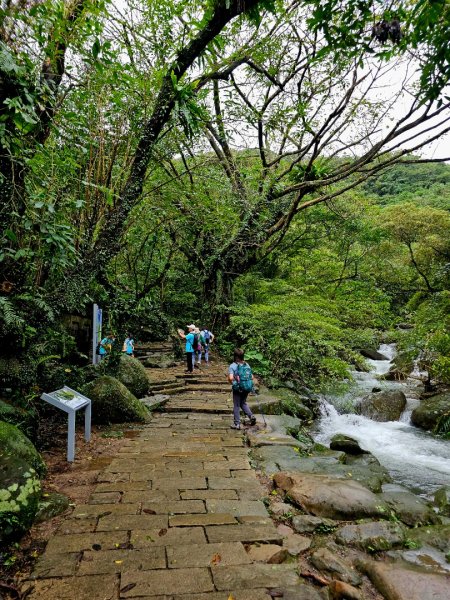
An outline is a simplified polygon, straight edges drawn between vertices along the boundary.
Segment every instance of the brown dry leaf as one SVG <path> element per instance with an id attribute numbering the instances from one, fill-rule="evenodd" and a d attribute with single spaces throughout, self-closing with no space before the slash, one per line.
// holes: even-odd
<path id="1" fill-rule="evenodd" d="M 155 515 L 156 513 L 156 511 L 151 509 L 143 509 L 142 512 L 146 514 Z"/>
<path id="2" fill-rule="evenodd" d="M 159 536 L 161 537 L 167 534 L 167 530 L 166 528 L 162 528 L 158 533 Z"/>
<path id="3" fill-rule="evenodd" d="M 217 554 L 214 554 L 211 560 L 211 564 L 214 565 L 216 565 L 220 563 L 222 559 L 221 560 L 221 555 L 216 553 Z"/>
<path id="4" fill-rule="evenodd" d="M 122 593 L 125 593 L 129 591 L 135 587 L 136 587 L 137 584 L 135 583 L 131 583 L 120 589 L 121 594 Z"/>

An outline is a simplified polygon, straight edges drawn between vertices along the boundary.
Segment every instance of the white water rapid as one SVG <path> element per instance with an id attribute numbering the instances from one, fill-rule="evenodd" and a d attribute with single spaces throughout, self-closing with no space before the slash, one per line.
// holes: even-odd
<path id="1" fill-rule="evenodd" d="M 450 484 L 450 443 L 414 427 L 410 423 L 411 412 L 418 403 L 418 388 L 417 381 L 397 382 L 381 381 L 376 377 L 387 372 L 395 353 L 395 346 L 383 344 L 378 351 L 389 359 L 379 361 L 369 360 L 373 370 L 369 373 L 353 372 L 355 383 L 350 391 L 343 395 L 328 396 L 322 407 L 322 414 L 315 437 L 316 441 L 328 445 L 332 436 L 338 433 L 347 435 L 357 440 L 362 448 L 370 452 L 388 469 L 394 482 L 401 484 L 420 494 L 428 495 L 441 486 Z M 407 406 L 400 421 L 382 422 L 375 422 L 363 416 L 352 414 L 352 408 L 357 400 L 369 393 L 375 387 L 386 389 L 402 389 L 407 398 Z"/>

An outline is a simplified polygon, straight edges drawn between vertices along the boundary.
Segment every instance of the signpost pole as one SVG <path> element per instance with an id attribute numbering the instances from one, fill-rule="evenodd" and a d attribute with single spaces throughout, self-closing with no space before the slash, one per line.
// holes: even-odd
<path id="1" fill-rule="evenodd" d="M 85 410 L 85 441 L 90 441 L 91 435 L 91 419 L 92 407 L 90 402 L 86 407 Z"/>
<path id="2" fill-rule="evenodd" d="M 99 361 L 99 357 L 96 352 L 97 344 L 101 341 L 102 337 L 102 310 L 97 304 L 93 304 L 93 324 L 92 347 L 92 362 L 95 366 Z"/>
<path id="3" fill-rule="evenodd" d="M 67 459 L 70 463 L 74 461 L 75 453 L 75 426 L 76 412 L 74 411 L 68 413 L 68 430 L 67 453 Z"/>

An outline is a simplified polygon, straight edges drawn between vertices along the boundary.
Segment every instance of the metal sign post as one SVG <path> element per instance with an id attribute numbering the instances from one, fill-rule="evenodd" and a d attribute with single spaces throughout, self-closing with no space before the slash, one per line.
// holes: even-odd
<path id="1" fill-rule="evenodd" d="M 90 442 L 91 430 L 91 400 L 78 392 L 66 386 L 61 389 L 50 393 L 43 393 L 41 399 L 67 413 L 68 413 L 68 430 L 67 453 L 67 460 L 73 463 L 75 456 L 75 426 L 76 412 L 85 407 L 85 440 Z"/>
<path id="2" fill-rule="evenodd" d="M 98 343 L 102 340 L 102 309 L 97 306 L 99 305 L 95 304 L 93 306 L 93 318 L 92 355 L 92 362 L 94 365 L 98 363 L 100 359 L 96 351 Z"/>

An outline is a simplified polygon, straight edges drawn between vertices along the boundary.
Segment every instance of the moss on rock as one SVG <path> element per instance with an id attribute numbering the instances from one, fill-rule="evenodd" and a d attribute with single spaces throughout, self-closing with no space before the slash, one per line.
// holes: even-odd
<path id="1" fill-rule="evenodd" d="M 3 453 L 0 456 L 0 543 L 16 538 L 29 529 L 33 522 L 38 508 L 38 504 L 41 492 L 41 486 L 38 475 L 25 459 L 17 456 Z"/>
<path id="2" fill-rule="evenodd" d="M 35 471 L 40 477 L 44 476 L 46 472 L 46 466 L 42 458 L 30 440 L 21 432 L 17 426 L 0 420 L 0 456 L 13 456 L 21 459 L 27 462 Z"/>
<path id="3" fill-rule="evenodd" d="M 149 380 L 145 369 L 139 360 L 126 355 L 121 355 L 117 371 L 114 375 L 132 394 L 138 398 L 144 397 L 148 393 L 149 387 Z"/>
<path id="4" fill-rule="evenodd" d="M 103 376 L 85 385 L 82 390 L 82 393 L 92 400 L 92 417 L 94 422 L 99 423 L 145 421 L 149 418 L 149 413 L 145 406 L 116 378 L 108 376 Z"/>
<path id="5" fill-rule="evenodd" d="M 411 417 L 412 424 L 427 430 L 431 430 L 435 428 L 442 417 L 450 414 L 450 392 L 445 392 L 431 397 L 425 400 L 421 401 L 420 405 L 413 410 Z"/>

